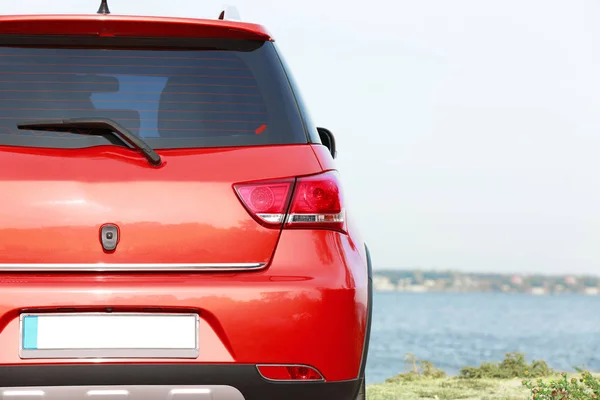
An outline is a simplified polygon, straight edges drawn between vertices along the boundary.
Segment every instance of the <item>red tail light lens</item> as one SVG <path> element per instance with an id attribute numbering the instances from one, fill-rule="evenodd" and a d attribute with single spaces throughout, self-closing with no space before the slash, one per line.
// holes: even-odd
<path id="1" fill-rule="evenodd" d="M 343 203 L 343 198 L 337 172 L 330 171 L 325 173 L 313 176 L 298 178 L 295 189 L 289 213 L 286 222 L 286 227 L 294 228 L 331 229 L 345 232 L 345 213 Z"/>
<path id="2" fill-rule="evenodd" d="M 259 222 L 268 227 L 280 227 L 285 220 L 285 228 L 328 229 L 345 232 L 345 213 L 342 194 L 337 172 L 331 171 L 322 174 L 294 179 L 245 183 L 234 185 L 234 189 L 249 213 Z M 293 196 L 290 203 L 292 192 Z"/>
<path id="3" fill-rule="evenodd" d="M 257 368 L 260 374 L 266 379 L 278 381 L 320 381 L 324 380 L 323 376 L 315 369 L 309 366 L 293 365 L 258 365 Z"/>
<path id="4" fill-rule="evenodd" d="M 283 223 L 288 206 L 292 187 L 294 182 L 293 179 L 248 183 L 234 185 L 234 189 L 244 205 L 253 217 L 254 216 L 261 224 L 269 226 L 279 226 Z"/>

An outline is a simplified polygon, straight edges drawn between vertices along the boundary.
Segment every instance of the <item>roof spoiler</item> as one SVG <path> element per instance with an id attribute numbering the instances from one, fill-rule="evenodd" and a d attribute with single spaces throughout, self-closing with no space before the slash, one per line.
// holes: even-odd
<path id="1" fill-rule="evenodd" d="M 223 38 L 255 40 L 272 40 L 268 31 L 260 25 L 229 20 L 210 19 L 195 19 L 164 17 L 149 17 L 137 16 L 87 14 L 83 15 L 0 15 L 0 36 L 7 35 L 23 35 L 34 37 L 39 35 L 50 36 L 81 36 L 114 37 L 169 38 Z M 232 13 L 225 10 L 224 19 L 232 19 Z"/>

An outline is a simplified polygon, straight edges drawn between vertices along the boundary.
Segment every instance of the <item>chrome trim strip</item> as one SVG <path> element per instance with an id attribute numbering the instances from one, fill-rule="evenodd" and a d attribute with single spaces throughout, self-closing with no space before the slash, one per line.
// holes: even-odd
<path id="1" fill-rule="evenodd" d="M 19 316 L 19 355 L 21 359 L 54 359 L 119 358 L 175 358 L 196 359 L 199 355 L 199 346 L 200 318 L 198 314 L 191 313 L 108 313 L 90 312 L 92 313 L 24 313 Z M 183 316 L 195 318 L 195 348 L 163 349 L 79 349 L 24 349 L 23 337 L 24 335 L 23 327 L 24 317 L 29 316 L 45 316 L 43 315 L 68 317 L 87 316 L 128 316 Z"/>
<path id="2" fill-rule="evenodd" d="M 292 213 L 288 214 L 286 219 L 286 223 L 291 224 L 300 223 L 304 224 L 321 223 L 326 223 L 330 222 L 335 223 L 344 222 L 346 213 L 345 214 L 345 209 L 342 209 L 340 213 L 336 214 L 321 214 L 299 213 Z M 298 221 L 295 220 L 296 217 L 306 218 L 307 217 L 312 217 L 316 219 L 313 221 L 300 220 Z M 335 219 L 329 221 L 317 220 L 323 218 L 327 216 Z"/>
<path id="3" fill-rule="evenodd" d="M 181 349 L 86 349 L 77 350 L 71 349 L 65 349 L 61 350 L 55 349 L 46 349 L 42 350 L 20 350 L 20 359 L 118 359 L 122 358 L 141 359 L 197 359 L 199 355 L 199 350 Z"/>
<path id="4" fill-rule="evenodd" d="M 186 264 L 178 263 L 162 263 L 158 264 L 148 263 L 107 263 L 77 263 L 73 264 L 69 263 L 33 263 L 29 264 L 15 263 L 11 264 L 5 263 L 0 263 L 0 271 L 23 271 L 30 272 L 45 271 L 60 272 L 69 271 L 124 272 L 141 271 L 177 272 L 186 271 L 219 271 L 242 270 L 253 270 L 260 269 L 266 266 L 266 263 L 191 263 Z"/>
<path id="5" fill-rule="evenodd" d="M 282 223 L 284 219 L 285 215 L 286 214 L 271 214 L 257 213 L 259 214 L 255 214 L 264 221 L 270 223 Z"/>
<path id="6" fill-rule="evenodd" d="M 60 350 L 56 349 L 46 349 L 42 350 L 20 350 L 20 359 L 115 359 L 125 358 L 138 359 L 197 359 L 200 351 L 187 349 L 92 349 L 83 349 L 79 350 L 67 349 Z"/>

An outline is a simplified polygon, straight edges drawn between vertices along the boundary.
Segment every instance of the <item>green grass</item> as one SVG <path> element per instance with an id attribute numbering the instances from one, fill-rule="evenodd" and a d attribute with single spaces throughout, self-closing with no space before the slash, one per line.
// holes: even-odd
<path id="1" fill-rule="evenodd" d="M 405 356 L 406 372 L 387 379 L 385 383 L 367 386 L 367 400 L 411 400 L 424 399 L 447 400 L 530 400 L 534 391 L 538 400 L 585 399 L 594 399 L 593 393 L 600 394 L 600 382 L 595 375 L 582 380 L 575 374 L 560 374 L 553 370 L 543 361 L 538 360 L 528 363 L 522 353 L 507 353 L 504 360 L 500 362 L 485 362 L 477 367 L 466 367 L 461 369 L 458 377 L 447 377 L 445 372 L 427 361 L 418 359 L 413 354 L 409 353 Z M 570 397 L 563 397 L 555 388 L 563 388 Z M 532 384 L 535 388 L 527 388 L 523 383 L 527 381 L 536 382 Z M 592 382 L 590 387 L 584 390 L 585 381 Z M 582 397 L 576 395 L 585 392 Z"/>
<path id="2" fill-rule="evenodd" d="M 471 400 L 527 400 L 529 391 L 522 384 L 522 379 L 478 379 L 446 378 L 430 379 L 425 378 L 419 379 L 390 382 L 367 386 L 367 400 L 410 400 L 427 399 L 450 400 L 458 399 Z"/>

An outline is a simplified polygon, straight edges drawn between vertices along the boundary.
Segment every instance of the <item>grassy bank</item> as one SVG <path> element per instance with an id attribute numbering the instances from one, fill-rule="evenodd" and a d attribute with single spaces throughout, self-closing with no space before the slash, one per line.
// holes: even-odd
<path id="1" fill-rule="evenodd" d="M 448 377 L 445 372 L 437 368 L 427 361 L 419 360 L 409 353 L 405 359 L 408 371 L 388 379 L 385 383 L 367 386 L 367 400 L 409 400 L 426 399 L 449 400 L 459 399 L 464 400 L 545 400 L 564 399 L 575 400 L 600 399 L 600 382 L 597 376 L 581 370 L 574 374 L 560 373 L 549 368 L 544 361 L 525 362 L 525 356 L 519 353 L 509 353 L 503 361 L 496 363 L 484 363 L 477 367 L 464 367 L 456 377 Z"/>
<path id="2" fill-rule="evenodd" d="M 529 390 L 523 386 L 520 379 L 471 379 L 449 378 L 439 378 L 435 379 L 425 379 L 403 382 L 372 385 L 367 388 L 367 400 L 415 400 L 428 399 L 451 400 L 457 399 L 468 400 L 523 400 L 528 399 Z"/>

